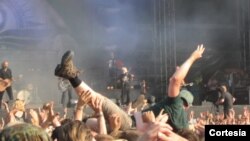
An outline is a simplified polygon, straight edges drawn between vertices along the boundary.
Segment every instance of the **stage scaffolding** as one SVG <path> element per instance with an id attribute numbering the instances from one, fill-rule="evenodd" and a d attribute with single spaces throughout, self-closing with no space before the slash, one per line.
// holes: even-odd
<path id="1" fill-rule="evenodd" d="M 241 53 L 242 58 L 241 59 L 241 63 L 242 67 L 245 71 L 250 72 L 250 39 L 249 33 L 250 27 L 249 23 L 250 25 L 250 4 L 249 0 L 242 0 L 238 2 L 239 6 L 239 29 Z"/>
<path id="2" fill-rule="evenodd" d="M 160 89 L 161 93 L 166 93 L 167 89 L 168 80 L 171 75 L 175 69 L 176 65 L 176 46 L 175 25 L 175 4 L 174 0 L 154 0 L 152 5 L 154 6 L 153 11 L 154 18 L 153 23 L 154 27 L 153 32 L 153 44 L 154 46 L 152 54 L 154 59 L 154 72 L 155 80 Z M 158 82 L 160 82 L 160 84 L 157 83 Z"/>

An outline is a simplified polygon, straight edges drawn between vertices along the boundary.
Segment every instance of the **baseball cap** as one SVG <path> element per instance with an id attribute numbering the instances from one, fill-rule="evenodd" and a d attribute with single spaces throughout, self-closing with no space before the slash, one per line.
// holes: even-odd
<path id="1" fill-rule="evenodd" d="M 180 92 L 180 97 L 186 101 L 188 105 L 188 106 L 192 106 L 193 100 L 194 98 L 191 92 L 185 89 L 182 89 Z"/>

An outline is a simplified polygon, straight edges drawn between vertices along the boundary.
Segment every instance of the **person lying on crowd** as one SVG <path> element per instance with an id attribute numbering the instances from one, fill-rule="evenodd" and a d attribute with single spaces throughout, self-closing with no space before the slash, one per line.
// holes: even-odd
<path id="1" fill-rule="evenodd" d="M 147 109 L 143 110 L 143 112 L 149 111 L 153 111 L 155 115 L 158 115 L 162 109 L 164 109 L 164 113 L 167 113 L 169 117 L 168 123 L 173 127 L 174 131 L 177 131 L 181 129 L 188 128 L 188 119 L 186 111 L 192 104 L 193 100 L 193 95 L 188 91 L 184 89 L 181 89 L 182 85 L 187 74 L 193 63 L 197 60 L 202 57 L 202 53 L 203 54 L 205 49 L 202 45 L 198 45 L 197 49 L 193 52 L 185 62 L 179 67 L 177 67 L 175 72 L 170 79 L 168 87 L 167 99 L 164 100 Z"/>
<path id="2" fill-rule="evenodd" d="M 91 104 L 97 98 L 101 99 L 102 103 L 102 108 L 105 119 L 106 119 L 107 122 L 108 120 L 109 115 L 111 115 L 115 113 L 121 118 L 122 122 L 121 129 L 126 130 L 126 129 L 130 129 L 132 125 L 132 121 L 129 115 L 119 107 L 112 101 L 108 98 L 90 88 L 86 83 L 78 78 L 79 71 L 78 71 L 74 65 L 73 60 L 74 52 L 69 50 L 62 56 L 61 63 L 56 66 L 55 71 L 55 76 L 56 76 L 68 79 L 75 90 L 78 96 L 80 96 L 87 91 L 89 92 L 91 97 L 90 101 L 88 101 L 87 105 L 91 106 Z"/>

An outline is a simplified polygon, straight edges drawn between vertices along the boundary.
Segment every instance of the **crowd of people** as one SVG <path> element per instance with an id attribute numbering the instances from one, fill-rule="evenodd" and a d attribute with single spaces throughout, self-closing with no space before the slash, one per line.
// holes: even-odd
<path id="1" fill-rule="evenodd" d="M 204 45 L 198 45 L 197 49 L 191 54 L 183 64 L 177 67 L 175 72 L 169 80 L 168 91 L 166 95 L 166 99 L 156 103 L 147 101 L 143 93 L 133 102 L 124 101 L 127 107 L 121 107 L 110 99 L 90 88 L 84 81 L 79 78 L 79 72 L 73 61 L 74 51 L 68 51 L 62 56 L 61 63 L 57 65 L 54 72 L 55 76 L 65 79 L 69 82 L 75 93 L 78 97 L 78 101 L 71 115 L 65 109 L 63 113 L 58 113 L 54 107 L 54 102 L 48 102 L 37 109 L 26 108 L 23 100 L 16 99 L 12 104 L 2 102 L 6 117 L 2 117 L 0 128 L 1 128 L 0 137 L 1 141 L 21 140 L 32 141 L 48 141 L 52 140 L 57 141 L 94 141 L 92 140 L 103 141 L 123 140 L 132 141 L 197 141 L 204 140 L 204 132 L 205 125 L 212 124 L 249 124 L 249 120 L 250 116 L 248 107 L 244 107 L 242 114 L 236 115 L 232 105 L 234 100 L 232 96 L 226 90 L 226 86 L 221 86 L 222 97 L 217 103 L 224 103 L 224 112 L 220 114 L 214 114 L 208 111 L 198 114 L 193 111 L 187 112 L 192 105 L 194 97 L 190 92 L 182 88 L 184 80 L 194 62 L 201 58 L 205 50 Z M 65 100 L 62 101 L 66 107 Z M 88 112 L 90 109 L 92 113 Z"/>

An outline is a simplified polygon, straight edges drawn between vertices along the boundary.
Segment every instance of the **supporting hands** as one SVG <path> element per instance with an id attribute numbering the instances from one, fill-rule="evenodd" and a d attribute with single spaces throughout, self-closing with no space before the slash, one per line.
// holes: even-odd
<path id="1" fill-rule="evenodd" d="M 98 127 L 99 130 L 98 133 L 101 134 L 107 134 L 106 122 L 105 121 L 102 109 L 103 102 L 103 98 L 99 97 L 95 97 L 91 102 L 91 106 L 94 111 L 95 111 L 95 117 L 97 117 L 98 125 L 99 129 Z"/>
<path id="2" fill-rule="evenodd" d="M 117 114 L 113 114 L 109 116 L 109 124 L 112 131 L 118 131 L 121 127 L 121 116 L 120 118 Z"/>
<path id="3" fill-rule="evenodd" d="M 87 91 L 83 92 L 79 95 L 78 100 L 77 106 L 78 108 L 84 106 L 86 104 L 90 103 L 92 100 L 92 96 L 90 91 Z"/>
<path id="4" fill-rule="evenodd" d="M 138 141 L 186 141 L 188 140 L 184 138 L 177 134 L 173 132 L 171 127 L 167 124 L 162 124 L 156 123 L 154 124 L 150 124 L 149 128 L 145 131 L 143 135 L 139 137 Z"/>
<path id="5" fill-rule="evenodd" d="M 144 123 L 154 123 L 156 120 L 154 113 L 152 111 L 148 111 L 142 114 L 142 118 Z"/>
<path id="6" fill-rule="evenodd" d="M 139 131 L 145 132 L 144 133 L 138 140 L 139 141 L 170 141 L 174 140 L 179 141 L 187 141 L 186 139 L 180 136 L 172 131 L 172 127 L 168 124 L 166 124 L 166 123 L 168 119 L 168 116 L 165 112 L 163 115 L 163 111 L 165 110 L 162 109 L 158 116 L 155 119 L 155 116 L 152 111 L 145 112 L 142 116 L 142 117 L 144 121 L 143 129 Z"/>
<path id="7" fill-rule="evenodd" d="M 91 103 L 92 107 L 96 114 L 98 114 L 102 113 L 102 106 L 103 100 L 101 98 L 97 97 L 96 96 L 95 100 L 92 100 Z"/>
<path id="8" fill-rule="evenodd" d="M 137 108 L 133 108 L 132 105 L 131 101 L 126 108 L 125 110 L 128 115 L 133 115 L 136 111 L 137 113 Z"/>
<path id="9" fill-rule="evenodd" d="M 77 120 L 81 121 L 83 117 L 83 111 L 85 104 L 87 104 L 91 103 L 92 97 L 92 95 L 90 91 L 86 91 L 81 93 L 80 93 L 78 98 L 78 102 L 76 108 L 75 116 L 75 120 Z"/>
<path id="10" fill-rule="evenodd" d="M 144 124 L 142 129 L 140 129 L 138 130 L 145 131 L 143 130 L 148 130 L 150 126 L 150 124 L 166 124 L 166 123 L 168 119 L 168 116 L 165 112 L 163 115 L 163 111 L 165 110 L 162 109 L 157 117 L 155 117 L 154 113 L 152 111 L 148 111 L 142 114 L 142 117 Z M 169 126 L 169 128 L 173 129 L 172 128 L 172 127 Z"/>
<path id="11" fill-rule="evenodd" d="M 164 110 L 162 109 L 157 117 L 155 117 L 154 113 L 152 111 L 148 111 L 144 113 L 143 113 L 142 117 L 144 122 L 147 123 L 151 123 L 149 122 L 154 123 L 156 123 L 154 122 L 159 123 L 166 123 L 168 121 L 168 117 L 167 113 L 162 114 L 164 113 L 163 112 Z"/>
<path id="12" fill-rule="evenodd" d="M 168 121 L 169 117 L 167 113 L 164 113 L 163 115 L 163 111 L 165 110 L 162 109 L 159 114 L 156 118 L 156 122 L 162 123 L 166 123 Z"/>

